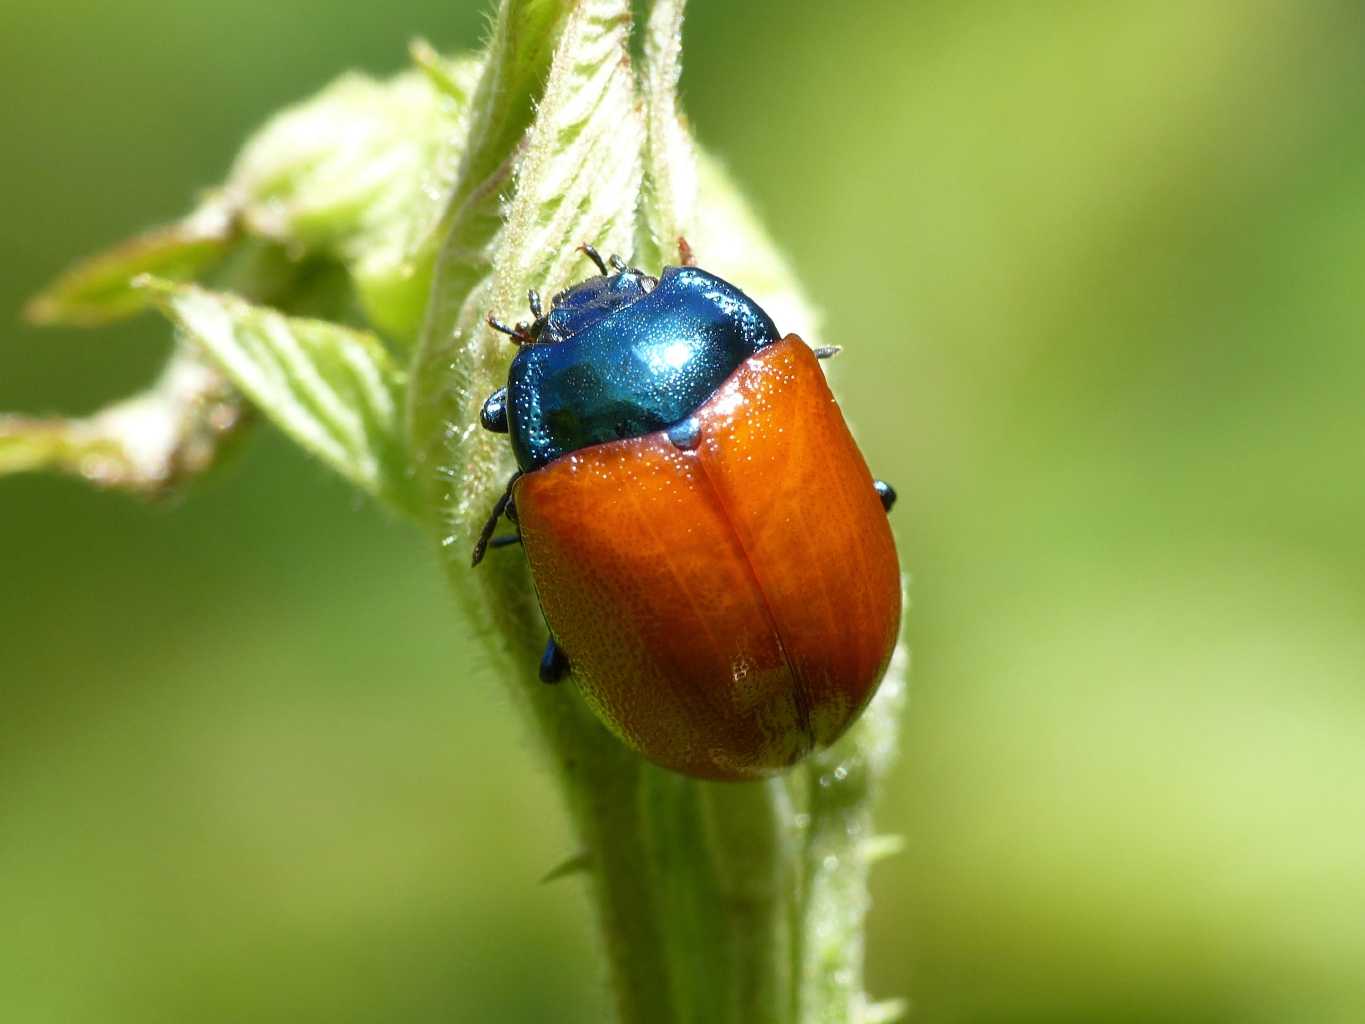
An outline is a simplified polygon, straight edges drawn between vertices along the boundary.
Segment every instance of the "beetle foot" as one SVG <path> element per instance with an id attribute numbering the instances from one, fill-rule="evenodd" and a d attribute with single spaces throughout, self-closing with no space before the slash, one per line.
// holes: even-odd
<path id="1" fill-rule="evenodd" d="M 548 640 L 539 665 L 539 677 L 542 682 L 548 684 L 557 684 L 570 672 L 570 663 L 563 651 L 551 636 Z"/>
<path id="2" fill-rule="evenodd" d="M 881 480 L 874 480 L 874 487 L 885 511 L 890 512 L 897 499 L 897 494 L 894 488 L 886 482 Z"/>

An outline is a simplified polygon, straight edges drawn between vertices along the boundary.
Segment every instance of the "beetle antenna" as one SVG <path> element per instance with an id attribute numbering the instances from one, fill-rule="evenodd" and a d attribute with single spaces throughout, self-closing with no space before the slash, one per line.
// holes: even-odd
<path id="1" fill-rule="evenodd" d="M 813 348 L 813 353 L 817 359 L 827 359 L 838 355 L 842 350 L 842 346 L 822 346 Z"/>
<path id="2" fill-rule="evenodd" d="M 542 305 L 539 291 L 533 288 L 528 291 L 528 304 L 530 309 L 534 316 L 538 319 L 542 316 Z"/>
<path id="3" fill-rule="evenodd" d="M 483 559 L 499 522 L 512 499 L 513 489 L 522 472 L 518 469 L 510 478 L 502 495 L 495 504 L 491 513 L 484 525 L 473 550 L 471 566 L 477 566 Z"/>
<path id="4" fill-rule="evenodd" d="M 596 265 L 602 276 L 607 276 L 608 270 L 607 266 L 597 249 L 592 244 L 584 243 L 578 247 L 578 251 L 582 252 L 586 256 Z"/>
<path id="5" fill-rule="evenodd" d="M 511 327 L 490 314 L 486 318 L 486 322 L 491 328 L 512 338 L 518 345 L 531 343 L 533 339 L 530 333 L 530 325 L 520 321 L 515 327 Z"/>
<path id="6" fill-rule="evenodd" d="M 685 236 L 679 235 L 677 241 L 680 263 L 683 266 L 688 267 L 696 265 L 695 255 Z"/>
<path id="7" fill-rule="evenodd" d="M 629 270 L 629 268 L 625 261 L 618 255 L 612 255 L 609 261 L 611 266 L 617 271 L 623 273 Z"/>

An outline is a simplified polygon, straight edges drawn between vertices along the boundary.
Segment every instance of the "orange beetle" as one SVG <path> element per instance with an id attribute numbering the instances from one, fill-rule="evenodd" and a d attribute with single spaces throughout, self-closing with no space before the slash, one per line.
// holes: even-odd
<path id="1" fill-rule="evenodd" d="M 896 550 L 886 517 L 896 493 L 870 475 L 817 363 L 835 350 L 813 350 L 794 335 L 780 337 L 767 314 L 735 287 L 695 267 L 667 267 L 657 280 L 613 258 L 611 269 L 585 245 L 601 273 L 555 297 L 548 314 L 532 292 L 533 324 L 489 323 L 521 344 L 506 386 L 490 397 L 480 418 L 486 428 L 510 433 L 519 467 L 475 546 L 475 565 L 492 545 L 522 544 L 551 636 L 540 670 L 547 683 L 570 674 L 601 719 L 624 741 L 656 763 L 691 776 L 747 780 L 777 773 L 840 736 L 868 703 L 887 667 L 900 629 L 901 591 Z M 492 538 L 504 513 L 518 526 L 516 536 Z"/>

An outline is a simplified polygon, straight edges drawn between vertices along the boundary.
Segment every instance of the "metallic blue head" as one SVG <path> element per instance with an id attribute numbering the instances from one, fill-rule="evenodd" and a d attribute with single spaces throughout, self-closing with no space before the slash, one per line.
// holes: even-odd
<path id="1" fill-rule="evenodd" d="M 617 272 L 593 277 L 554 297 L 551 310 L 516 337 L 524 343 L 512 364 L 505 396 L 500 391 L 485 408 L 484 423 L 504 417 L 520 470 L 532 471 L 570 452 L 598 443 L 640 436 L 678 424 L 704 403 L 743 361 L 780 337 L 769 316 L 737 288 L 709 273 L 693 267 L 667 267 L 658 280 L 616 263 Z"/>

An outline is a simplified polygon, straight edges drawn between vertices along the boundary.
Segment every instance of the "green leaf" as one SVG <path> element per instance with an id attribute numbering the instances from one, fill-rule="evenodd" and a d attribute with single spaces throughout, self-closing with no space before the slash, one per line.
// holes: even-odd
<path id="1" fill-rule="evenodd" d="M 0 416 L 0 475 L 28 471 L 54 471 L 76 476 L 99 487 L 127 491 L 146 498 L 164 497 L 190 478 L 203 474 L 223 459 L 244 422 L 244 409 L 236 392 L 222 375 L 186 346 L 178 345 L 156 383 L 146 391 L 83 418 Z"/>
<path id="2" fill-rule="evenodd" d="M 682 32 L 686 0 L 656 0 L 645 27 L 642 88 L 648 131 L 648 144 L 645 157 L 644 226 L 648 230 L 636 258 L 653 265 L 680 261 L 680 245 L 692 228 L 698 193 L 696 148 L 677 103 L 677 88 L 681 72 Z"/>
<path id="3" fill-rule="evenodd" d="M 325 321 L 293 318 L 229 295 L 196 287 L 143 278 L 139 283 L 186 335 L 199 346 L 232 382 L 286 434 L 360 488 L 402 510 L 411 511 L 412 502 L 400 417 L 405 378 L 376 336 Z"/>
<path id="4" fill-rule="evenodd" d="M 238 229 L 230 208 L 218 198 L 209 200 L 198 212 L 183 221 L 149 231 L 78 263 L 27 303 L 23 315 L 34 324 L 49 325 L 100 326 L 143 310 L 149 301 L 145 293 L 131 286 L 132 279 L 147 272 L 171 280 L 190 280 L 209 270 L 223 259 L 237 237 Z"/>
<path id="5" fill-rule="evenodd" d="M 101 324 L 144 308 L 148 296 L 131 286 L 132 279 L 143 273 L 178 282 L 197 279 L 215 267 L 246 236 L 275 244 L 301 263 L 343 266 L 367 319 L 401 346 L 414 343 L 428 297 L 437 226 L 463 155 L 469 103 L 482 68 L 477 57 L 443 58 L 415 43 L 418 68 L 383 82 L 358 73 L 345 75 L 314 96 L 273 116 L 245 145 L 223 186 L 185 221 L 144 234 L 75 266 L 29 303 L 25 314 L 37 323 Z M 290 294 L 271 296 L 287 306 Z"/>
<path id="6" fill-rule="evenodd" d="M 457 175 L 436 230 L 437 250 L 432 288 L 412 375 L 421 385 L 410 392 L 409 418 L 413 440 L 413 459 L 421 482 L 438 495 L 430 504 L 440 507 L 450 498 L 446 432 L 476 422 L 479 393 L 492 373 L 479 373 L 480 365 L 499 362 L 498 347 L 479 324 L 487 299 L 470 301 L 477 288 L 487 296 L 496 242 L 502 230 L 501 192 L 510 186 L 517 153 L 533 118 L 561 32 L 574 4 L 568 0 L 506 0 L 500 5 L 480 79 L 467 115 L 467 135 Z"/>
<path id="7" fill-rule="evenodd" d="M 433 231 L 463 151 L 468 98 L 480 73 L 478 60 L 468 57 L 447 61 L 424 54 L 424 71 L 413 70 L 382 82 L 360 74 L 346 74 L 313 97 L 276 115 L 247 144 L 230 173 L 226 190 L 240 208 L 242 220 L 252 234 L 279 242 L 303 254 L 327 257 L 347 266 L 368 319 L 401 345 L 415 340 L 429 290 Z"/>
<path id="8" fill-rule="evenodd" d="M 551 294 L 582 275 L 586 262 L 576 247 L 587 241 L 623 255 L 633 251 L 636 203 L 640 188 L 645 127 L 639 112 L 628 50 L 630 23 L 629 5 L 611 0 L 582 0 L 565 27 L 538 112 L 516 169 L 516 191 L 506 212 L 495 258 L 491 297 L 497 314 L 516 319 L 525 308 L 527 290 L 533 286 Z"/>
<path id="9" fill-rule="evenodd" d="M 491 215 L 496 222 L 498 205 L 491 190 L 509 174 L 511 156 L 535 114 L 535 103 L 544 86 L 556 40 L 574 4 L 573 0 L 508 0 L 500 5 L 492 36 L 468 116 L 465 144 L 456 182 L 445 203 L 445 213 L 436 231 L 442 240 L 460 236 L 469 229 L 458 224 Z"/>

